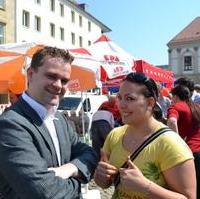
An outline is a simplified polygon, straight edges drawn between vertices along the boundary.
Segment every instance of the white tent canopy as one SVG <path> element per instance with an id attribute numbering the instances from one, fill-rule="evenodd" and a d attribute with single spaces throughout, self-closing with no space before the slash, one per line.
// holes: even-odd
<path id="1" fill-rule="evenodd" d="M 98 39 L 89 47 L 88 48 L 89 53 L 99 61 L 102 67 L 105 71 L 108 79 L 111 79 L 125 75 L 133 71 L 134 71 L 134 57 L 120 47 L 114 42 L 110 40 L 107 36 L 103 35 Z"/>

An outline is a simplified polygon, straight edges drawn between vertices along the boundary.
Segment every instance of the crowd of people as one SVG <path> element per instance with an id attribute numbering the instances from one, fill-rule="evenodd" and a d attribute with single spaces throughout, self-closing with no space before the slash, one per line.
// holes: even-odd
<path id="1" fill-rule="evenodd" d="M 77 116 L 75 112 L 58 112 L 57 108 L 60 100 L 67 90 L 70 79 L 73 58 L 67 51 L 52 47 L 46 47 L 34 53 L 30 66 L 27 71 L 28 87 L 0 116 L 0 198 L 15 199 L 45 199 L 50 198 L 54 199 L 69 198 L 76 199 L 81 198 L 81 184 L 87 183 L 93 178 L 98 186 L 104 189 L 114 185 L 113 199 L 145 199 L 149 198 L 164 199 L 200 199 L 200 86 L 186 77 L 181 77 L 174 82 L 174 86 L 169 93 L 153 80 L 142 73 L 136 72 L 128 74 L 121 82 L 116 96 L 109 96 L 109 100 L 103 103 L 93 115 L 91 129 L 92 147 L 81 141 L 80 135 L 89 130 L 89 122 L 86 114 L 82 112 Z"/>

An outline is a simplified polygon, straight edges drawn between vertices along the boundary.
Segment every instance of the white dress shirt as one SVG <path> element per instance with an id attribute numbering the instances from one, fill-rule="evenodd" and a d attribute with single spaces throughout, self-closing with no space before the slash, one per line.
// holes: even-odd
<path id="1" fill-rule="evenodd" d="M 53 110 L 48 110 L 42 105 L 29 96 L 28 94 L 24 92 L 22 95 L 22 97 L 37 113 L 46 126 L 52 139 L 55 149 L 59 165 L 61 165 L 60 147 L 55 127 L 53 120 L 57 118 L 54 117 L 57 107 L 56 106 L 51 109 Z"/>

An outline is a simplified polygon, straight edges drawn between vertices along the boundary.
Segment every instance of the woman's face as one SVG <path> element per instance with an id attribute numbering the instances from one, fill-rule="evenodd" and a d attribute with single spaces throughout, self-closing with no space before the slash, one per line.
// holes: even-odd
<path id="1" fill-rule="evenodd" d="M 117 101 L 119 109 L 121 114 L 122 120 L 124 124 L 137 124 L 142 123 L 147 120 L 148 117 L 150 117 L 152 109 L 151 105 L 150 107 L 149 104 L 149 99 L 151 98 L 146 98 L 141 92 L 143 85 L 138 85 L 137 83 L 133 83 L 128 81 L 125 81 L 121 84 L 117 98 Z"/>

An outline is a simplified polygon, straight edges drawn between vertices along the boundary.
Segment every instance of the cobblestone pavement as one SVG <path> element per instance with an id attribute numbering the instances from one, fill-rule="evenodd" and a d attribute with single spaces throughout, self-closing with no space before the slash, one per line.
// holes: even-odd
<path id="1" fill-rule="evenodd" d="M 111 199 L 114 189 L 114 188 L 112 185 L 111 187 L 107 189 L 103 189 L 97 186 L 95 182 L 93 181 L 95 180 L 91 180 L 91 182 L 89 184 L 89 188 L 87 188 L 91 190 L 92 189 L 98 189 L 99 190 L 101 195 L 101 199 Z"/>

